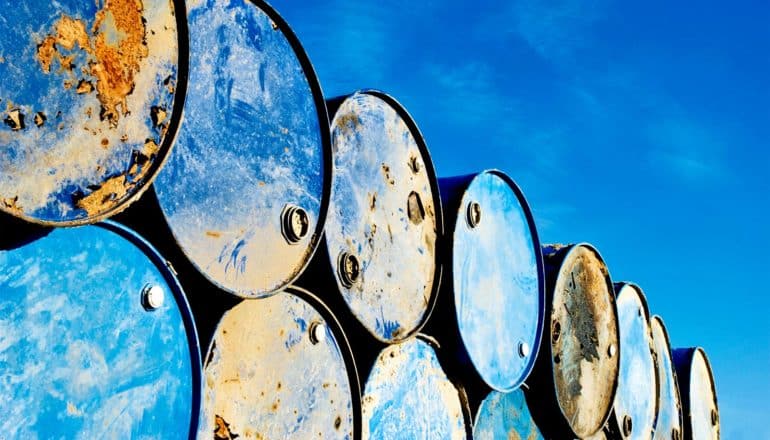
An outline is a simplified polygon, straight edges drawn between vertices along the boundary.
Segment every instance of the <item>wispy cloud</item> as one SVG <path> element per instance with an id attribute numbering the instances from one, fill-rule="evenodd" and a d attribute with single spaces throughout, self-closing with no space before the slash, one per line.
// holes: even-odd
<path id="1" fill-rule="evenodd" d="M 726 165 L 726 145 L 719 140 L 716 134 L 696 122 L 680 116 L 671 116 L 670 119 L 665 119 L 648 127 L 648 137 L 652 148 L 649 155 L 649 159 L 653 165 L 659 166 L 676 177 L 688 183 L 701 183 L 713 180 L 726 178 L 729 174 Z"/>

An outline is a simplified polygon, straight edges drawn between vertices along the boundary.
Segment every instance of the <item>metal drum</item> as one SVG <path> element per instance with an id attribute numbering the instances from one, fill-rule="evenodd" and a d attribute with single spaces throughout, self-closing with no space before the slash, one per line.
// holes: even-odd
<path id="1" fill-rule="evenodd" d="M 654 345 L 650 325 L 649 312 L 646 299 L 641 289 L 633 283 L 619 283 L 615 285 L 617 293 L 616 300 L 618 312 L 620 335 L 620 358 L 619 381 L 612 414 L 608 423 L 608 431 L 612 438 L 647 440 L 651 439 L 656 419 L 658 400 L 658 370 L 654 355 Z"/>
<path id="2" fill-rule="evenodd" d="M 380 353 L 371 369 L 364 388 L 363 411 L 364 438 L 377 439 L 392 439 L 437 440 L 452 439 L 456 440 L 468 438 L 468 410 L 459 390 L 447 377 L 442 369 L 432 345 L 420 336 L 399 344 L 388 346 Z"/>
<path id="3" fill-rule="evenodd" d="M 317 298 L 305 291 L 292 287 L 267 299 L 243 301 L 224 314 L 217 327 L 204 366 L 204 392 L 201 427 L 197 438 L 232 439 L 238 438 L 281 439 L 287 438 L 304 439 L 316 438 L 360 439 L 360 392 L 352 356 L 344 334 L 329 310 Z"/>
<path id="4" fill-rule="evenodd" d="M 180 117 L 185 85 L 186 58 L 179 53 L 180 38 L 186 31 L 184 19 L 175 9 L 184 10 L 183 3 L 167 0 L 112 0 L 101 2 L 74 0 L 22 2 L 2 0 L 3 31 L 0 43 L 0 131 L 0 210 L 30 222 L 56 226 L 92 223 L 122 210 L 147 188 L 168 154 Z"/>
<path id="5" fill-rule="evenodd" d="M 178 245 L 195 266 L 218 287 L 242 297 L 265 297 L 281 289 L 298 276 L 316 248 L 323 226 L 328 201 L 331 166 L 329 144 L 328 117 L 318 81 L 308 59 L 294 34 L 277 13 L 262 1 L 234 0 L 188 1 L 190 84 L 184 106 L 184 121 L 180 127 L 173 153 L 154 185 L 160 207 Z"/>
<path id="6" fill-rule="evenodd" d="M 545 439 L 540 432 L 531 415 L 522 389 L 518 389 L 508 393 L 493 391 L 483 400 L 476 415 L 473 430 L 473 438 L 479 440 L 514 439 L 539 440 Z"/>
<path id="7" fill-rule="evenodd" d="M 362 91 L 329 104 L 337 109 L 331 123 L 334 172 L 331 203 L 325 233 L 329 258 L 342 296 L 354 315 L 374 337 L 383 342 L 401 341 L 416 333 L 424 324 L 434 303 L 440 278 L 439 262 L 436 244 L 442 230 L 442 221 L 439 194 L 434 171 L 425 143 L 414 122 L 403 107 L 391 97 L 377 91 Z"/>
<path id="8" fill-rule="evenodd" d="M 720 436 L 720 423 L 715 384 L 710 364 L 703 349 L 699 347 L 695 348 L 682 348 L 673 350 L 673 360 L 677 375 L 679 390 L 682 403 L 684 427 L 682 436 L 686 440 L 706 440 L 711 439 L 718 440 Z"/>
<path id="9" fill-rule="evenodd" d="M 451 271 L 446 277 L 431 327 L 443 348 L 452 348 L 461 364 L 459 371 L 475 371 L 487 387 L 504 392 L 510 391 L 522 384 L 534 366 L 543 328 L 545 285 L 542 255 L 533 217 L 521 191 L 507 174 L 491 169 L 474 175 L 440 179 L 444 217 L 447 221 L 446 256 L 444 260 Z"/>
<path id="10" fill-rule="evenodd" d="M 528 382 L 527 398 L 534 417 L 546 437 L 557 438 L 585 438 L 596 434 L 605 424 L 610 414 L 617 389 L 619 366 L 619 331 L 614 291 L 607 267 L 596 249 L 587 244 L 543 247 L 546 276 L 546 323 L 542 341 L 550 341 L 541 345 L 536 366 Z"/>
<path id="11" fill-rule="evenodd" d="M 669 338 L 662 320 L 659 316 L 653 316 L 651 320 L 651 328 L 655 351 L 656 362 L 660 386 L 658 410 L 654 435 L 654 440 L 682 440 L 682 429 L 683 424 L 681 403 L 678 389 L 677 378 L 674 372 Z"/>
<path id="12" fill-rule="evenodd" d="M 197 430 L 200 399 L 201 367 L 194 324 L 180 287 L 160 256 L 145 242 L 129 230 L 110 223 L 80 228 L 59 229 L 19 247 L 0 249 L 0 389 L 1 431 L 10 438 L 146 438 L 159 436 L 186 439 Z"/>

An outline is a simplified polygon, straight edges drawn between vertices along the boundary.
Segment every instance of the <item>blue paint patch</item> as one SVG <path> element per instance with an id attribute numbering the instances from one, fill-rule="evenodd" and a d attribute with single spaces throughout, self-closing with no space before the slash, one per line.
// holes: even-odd
<path id="1" fill-rule="evenodd" d="M 198 269 L 215 284 L 241 297 L 265 297 L 284 287 L 301 273 L 317 243 L 324 220 L 329 191 L 329 138 L 326 111 L 315 75 L 297 40 L 277 14 L 261 2 L 242 0 L 209 0 L 190 4 L 188 9 L 190 73 L 184 115 L 174 150 L 154 186 L 163 212 L 180 247 Z M 299 207 L 306 213 L 307 233 L 295 243 L 289 243 L 282 232 L 283 217 L 286 207 Z"/>
<path id="2" fill-rule="evenodd" d="M 473 429 L 474 439 L 482 440 L 511 439 L 542 440 L 543 438 L 530 413 L 523 390 L 517 389 L 508 393 L 493 391 L 483 400 L 477 413 Z"/>
<path id="3" fill-rule="evenodd" d="M 14 438 L 134 438 L 150 437 L 185 438 L 196 429 L 200 391 L 200 364 L 197 341 L 187 305 L 180 289 L 159 256 L 144 241 L 118 225 L 98 225 L 71 229 L 56 229 L 46 236 L 14 250 L 0 251 L 0 390 L 1 432 Z M 142 293 L 146 285 L 158 286 L 164 293 L 163 305 L 152 311 L 144 309 Z"/>

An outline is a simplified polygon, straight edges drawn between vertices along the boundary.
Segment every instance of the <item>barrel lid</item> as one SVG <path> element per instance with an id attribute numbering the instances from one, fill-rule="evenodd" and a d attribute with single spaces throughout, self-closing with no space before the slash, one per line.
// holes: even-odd
<path id="1" fill-rule="evenodd" d="M 545 294 L 542 256 L 533 218 L 521 191 L 509 177 L 500 171 L 491 170 L 480 173 L 473 178 L 461 198 L 452 234 L 452 270 L 455 310 L 461 338 L 474 366 L 484 381 L 492 388 L 501 391 L 510 391 L 518 387 L 526 378 L 534 365 L 542 334 Z"/>
<path id="2" fill-rule="evenodd" d="M 187 56 L 179 53 L 180 41 L 185 39 L 186 23 L 174 10 L 184 10 L 183 2 L 164 0 L 90 2 L 78 0 L 63 0 L 54 2 L 28 2 L 3 8 L 3 32 L 0 38 L 0 100 L 0 146 L 5 152 L 0 158 L 0 210 L 30 222 L 55 226 L 92 223 L 121 211 L 147 188 L 168 155 L 181 114 L 181 107 L 186 86 Z"/>
<path id="3" fill-rule="evenodd" d="M 556 270 L 555 281 L 549 294 L 551 303 L 550 327 L 552 372 L 559 406 L 566 421 L 578 437 L 587 437 L 595 433 L 604 426 L 610 414 L 618 383 L 619 353 L 619 332 L 613 286 L 606 266 L 597 250 L 588 244 L 576 244 L 552 253 L 554 246 L 544 248 L 544 256 L 562 258 Z"/>
<path id="4" fill-rule="evenodd" d="M 650 326 L 648 306 L 642 290 L 637 285 L 629 283 L 618 283 L 616 287 L 617 296 L 616 301 L 618 312 L 620 335 L 620 355 L 619 382 L 613 408 L 614 412 L 612 427 L 624 438 L 649 439 L 654 428 L 658 401 L 658 374 L 657 367 L 653 354 L 654 346 Z"/>
<path id="5" fill-rule="evenodd" d="M 194 433 L 197 428 L 200 397 L 200 362 L 198 344 L 192 317 L 180 287 L 160 256 L 145 242 L 132 232 L 116 224 L 104 223 L 81 228 L 55 229 L 46 236 L 14 249 L 0 251 L 0 376 L 0 408 L 4 415 L 0 428 L 4 432 L 27 438 L 136 438 L 156 435 L 162 432 L 177 433 L 181 436 Z"/>
<path id="6" fill-rule="evenodd" d="M 292 287 L 266 299 L 243 301 L 224 314 L 217 327 L 206 357 L 204 372 L 205 383 L 200 438 L 208 438 L 213 432 L 217 438 L 298 438 L 334 438 L 345 439 L 360 438 L 360 393 L 350 349 L 339 325 L 326 307 L 314 296 L 303 290 Z"/>
<path id="7" fill-rule="evenodd" d="M 682 348 L 673 350 L 673 357 L 677 373 L 680 395 L 682 400 L 685 429 L 684 428 L 684 439 L 720 439 L 720 423 L 715 384 L 711 367 L 705 352 L 701 347 L 694 348 Z"/>
<path id="8" fill-rule="evenodd" d="M 433 166 L 423 139 L 414 122 L 403 107 L 393 98 L 381 92 L 367 90 L 357 92 L 343 100 L 333 117 L 331 127 L 334 158 L 334 174 L 330 210 L 325 232 L 329 257 L 336 274 L 337 284 L 346 302 L 359 321 L 378 339 L 385 342 L 401 341 L 416 333 L 424 325 L 434 304 L 440 276 L 436 244 L 443 227 L 439 194 Z"/>
<path id="9" fill-rule="evenodd" d="M 458 390 L 445 374 L 430 343 L 420 337 L 416 337 L 402 343 L 388 346 L 381 351 L 370 372 L 366 382 L 362 401 L 364 434 L 364 438 L 379 439 L 397 438 L 402 439 L 466 439 L 465 416 L 467 412 Z"/>
<path id="10" fill-rule="evenodd" d="M 674 370 L 669 339 L 663 320 L 660 316 L 654 315 L 651 320 L 651 328 L 655 351 L 660 385 L 659 401 L 654 436 L 654 440 L 682 440 L 682 410 L 676 375 Z"/>
<path id="11" fill-rule="evenodd" d="M 523 390 L 519 388 L 511 392 L 505 393 L 493 391 L 482 401 L 475 419 L 473 430 L 474 439 L 482 440 L 511 439 L 544 440 L 530 413 Z"/>
<path id="12" fill-rule="evenodd" d="M 287 285 L 299 275 L 314 252 L 323 228 L 328 203 L 331 166 L 327 112 L 317 77 L 300 43 L 287 24 L 275 11 L 262 1 L 248 2 L 207 1 L 188 4 L 190 84 L 184 107 L 184 120 L 179 129 L 175 148 L 154 186 L 162 210 L 178 245 L 196 267 L 216 285 L 231 293 L 248 298 L 269 296 Z"/>

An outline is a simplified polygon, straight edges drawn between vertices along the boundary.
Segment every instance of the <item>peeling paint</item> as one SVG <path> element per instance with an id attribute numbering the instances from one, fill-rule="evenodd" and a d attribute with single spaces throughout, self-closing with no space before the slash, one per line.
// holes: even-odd
<path id="1" fill-rule="evenodd" d="M 544 440 L 529 411 L 523 390 L 518 389 L 508 393 L 493 391 L 482 401 L 477 413 L 473 429 L 473 438 L 479 440 L 495 440 L 499 439 L 518 440 Z"/>
<path id="2" fill-rule="evenodd" d="M 655 349 L 654 353 L 657 361 L 658 374 L 660 385 L 659 401 L 654 434 L 654 440 L 670 440 L 675 439 L 674 432 L 678 432 L 681 440 L 682 430 L 682 408 L 673 365 L 669 340 L 663 321 L 659 316 L 654 316 L 651 320 L 651 329 Z"/>

